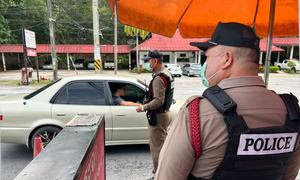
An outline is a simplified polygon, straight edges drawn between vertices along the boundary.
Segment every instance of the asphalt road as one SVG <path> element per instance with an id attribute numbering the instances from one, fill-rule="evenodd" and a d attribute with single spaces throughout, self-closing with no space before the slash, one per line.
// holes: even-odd
<path id="1" fill-rule="evenodd" d="M 136 180 L 147 179 L 151 177 L 152 163 L 148 145 L 135 145 L 131 146 L 118 146 L 106 147 L 107 177 L 108 180 Z M 12 180 L 32 159 L 32 153 L 25 145 L 7 144 L 2 142 L 1 147 L 2 162 L 1 160 L 1 180 Z M 291 75 L 283 73 L 271 74 L 270 79 L 269 88 L 279 93 L 284 93 L 291 92 L 300 98 L 300 74 L 295 75 Z M 199 77 L 182 77 L 180 78 L 176 78 L 175 99 L 179 101 L 183 101 L 187 98 L 193 95 L 201 95 L 205 88 L 202 84 Z M 21 93 L 28 93 L 39 87 L 27 87 L 23 86 L 19 87 L 4 86 L 0 86 L 0 96 Z M 146 79 L 149 84 L 151 78 L 150 74 L 144 74 L 138 75 L 125 72 L 121 72 L 120 75 L 133 76 L 142 80 Z M 0 73 L 0 80 L 18 79 L 18 72 L 9 72 L 8 74 Z M 67 76 L 74 75 L 74 73 L 65 71 L 60 74 L 62 76 Z M 51 71 L 40 72 L 43 75 L 51 77 Z M 91 74 L 94 72 L 85 72 L 83 71 L 79 74 Z M 113 72 L 105 72 L 109 74 Z M 300 176 L 296 179 L 300 180 Z"/>

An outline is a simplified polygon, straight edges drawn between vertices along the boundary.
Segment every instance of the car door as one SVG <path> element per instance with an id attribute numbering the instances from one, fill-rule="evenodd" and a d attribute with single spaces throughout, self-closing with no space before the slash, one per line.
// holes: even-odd
<path id="1" fill-rule="evenodd" d="M 148 139 L 148 128 L 146 116 L 145 112 L 137 113 L 136 110 L 137 106 L 128 106 L 114 105 L 111 99 L 112 106 L 111 104 L 111 109 L 113 121 L 113 125 L 112 140 L 115 141 L 144 141 Z M 118 83 L 122 84 L 125 90 L 125 96 L 121 98 L 127 101 L 142 103 L 145 95 L 145 90 L 140 86 L 133 83 L 123 81 Z M 109 84 L 115 83 L 117 82 L 109 82 Z"/>
<path id="2" fill-rule="evenodd" d="M 67 123 L 71 120 L 77 115 L 88 115 L 89 113 L 102 114 L 105 116 L 105 135 L 107 141 L 111 140 L 112 130 L 112 125 L 110 108 L 108 104 L 109 100 L 107 97 L 107 90 L 104 81 L 86 80 L 82 81 L 73 81 L 67 84 L 59 90 L 57 94 L 52 98 L 51 103 L 53 103 L 52 108 L 52 118 L 62 121 L 63 123 Z"/>

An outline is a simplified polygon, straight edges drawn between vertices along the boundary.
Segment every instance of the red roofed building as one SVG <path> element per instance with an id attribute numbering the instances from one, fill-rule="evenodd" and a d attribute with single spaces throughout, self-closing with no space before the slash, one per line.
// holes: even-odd
<path id="1" fill-rule="evenodd" d="M 190 42 L 203 42 L 208 40 L 208 38 L 186 39 L 182 38 L 179 31 L 178 30 L 172 38 L 170 38 L 156 34 L 152 34 L 152 38 L 147 40 L 139 45 L 140 57 L 140 61 L 142 65 L 144 63 L 141 59 L 145 56 L 147 55 L 147 51 L 151 49 L 156 49 L 160 51 L 164 54 L 164 62 L 169 63 L 188 63 L 186 62 L 200 63 L 202 57 L 198 55 L 200 51 L 197 47 L 190 46 Z M 260 46 L 261 52 L 265 52 L 266 50 L 266 42 L 267 41 L 263 40 L 260 42 Z M 284 50 L 280 48 L 273 45 L 272 50 L 273 52 L 277 52 L 284 51 Z M 203 51 L 201 54 L 203 55 Z"/>
<path id="2" fill-rule="evenodd" d="M 57 51 L 55 52 L 59 55 L 67 54 L 67 58 L 62 58 L 67 60 L 67 66 L 70 70 L 70 65 L 69 58 L 71 54 L 74 58 L 73 59 L 79 58 L 88 61 L 93 59 L 94 47 L 93 45 L 85 44 L 59 44 L 55 46 Z M 0 54 L 2 54 L 2 66 L 5 71 L 6 65 L 5 59 L 10 60 L 7 61 L 8 69 L 14 69 L 22 67 L 23 45 L 21 44 L 0 44 Z M 37 48 L 36 51 L 39 59 L 45 61 L 41 61 L 41 65 L 46 61 L 51 61 L 50 59 L 51 49 L 49 44 L 37 44 Z M 125 55 L 130 54 L 131 49 L 129 45 L 118 45 L 118 54 Z M 107 54 L 112 56 L 113 52 L 113 45 L 101 45 L 101 54 Z M 112 57 L 108 57 L 108 59 L 113 59 Z M 102 60 L 105 61 L 105 59 Z"/>
<path id="3" fill-rule="evenodd" d="M 208 39 L 209 38 L 193 39 L 186 39 L 182 38 L 179 31 L 177 31 L 172 38 L 167 37 L 153 33 L 151 38 L 145 41 L 139 45 L 140 56 L 140 60 L 141 64 L 144 64 L 143 57 L 147 56 L 147 52 L 152 49 L 154 49 L 158 50 L 163 53 L 163 59 L 165 63 L 188 63 L 186 62 L 196 63 L 200 62 L 200 57 L 202 56 L 198 56 L 199 52 L 200 52 L 198 48 L 191 46 L 190 47 L 190 42 L 199 41 L 197 42 L 203 41 L 207 41 Z"/>

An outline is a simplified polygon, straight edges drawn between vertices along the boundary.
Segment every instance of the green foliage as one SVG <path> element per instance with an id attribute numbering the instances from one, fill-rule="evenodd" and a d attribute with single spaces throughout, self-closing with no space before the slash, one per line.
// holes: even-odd
<path id="1" fill-rule="evenodd" d="M 269 68 L 269 72 L 272 73 L 277 73 L 279 71 L 279 67 L 277 66 L 270 66 Z M 259 72 L 263 73 L 265 68 L 263 67 L 265 66 L 259 66 Z"/>
<path id="2" fill-rule="evenodd" d="M 288 61 L 287 66 L 288 64 L 288 67 L 292 68 L 296 66 L 296 63 L 292 61 Z"/>
<path id="3" fill-rule="evenodd" d="M 287 70 L 282 70 L 286 73 L 291 74 L 295 74 L 296 72 L 292 69 L 285 69 Z"/>
<path id="4" fill-rule="evenodd" d="M 118 56 L 118 68 L 121 69 L 128 69 L 129 61 L 128 55 L 124 55 L 122 56 Z"/>
<path id="5" fill-rule="evenodd" d="M 144 68 L 140 68 L 140 73 L 152 73 L 152 72 Z M 130 72 L 134 73 L 138 73 L 138 70 L 136 66 L 135 68 L 133 68 Z"/>
<path id="6" fill-rule="evenodd" d="M 279 67 L 277 66 L 270 66 L 270 73 L 277 73 L 279 71 Z"/>
<path id="7" fill-rule="evenodd" d="M 46 44 L 50 43 L 49 36 L 49 28 L 47 4 L 47 0 L 0 0 L 0 44 L 9 43 L 22 43 L 22 28 L 26 28 L 35 32 L 37 43 Z M 55 20 L 55 38 L 57 44 L 93 44 L 93 29 L 92 6 L 92 0 L 54 0 L 53 3 L 53 17 Z M 100 0 L 99 4 L 100 22 L 100 28 L 103 36 L 100 37 L 101 44 L 112 44 L 114 35 L 113 30 L 114 25 L 112 15 L 106 0 Z M 128 39 L 125 34 L 123 25 L 118 24 L 118 44 L 126 44 Z"/>

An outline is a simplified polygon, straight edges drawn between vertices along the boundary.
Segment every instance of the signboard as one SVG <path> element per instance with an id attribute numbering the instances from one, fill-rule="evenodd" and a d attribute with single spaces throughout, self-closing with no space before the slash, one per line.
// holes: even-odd
<path id="1" fill-rule="evenodd" d="M 25 29 L 24 31 L 25 37 L 25 46 L 28 48 L 36 49 L 36 43 L 35 32 Z"/>
<path id="2" fill-rule="evenodd" d="M 27 56 L 30 57 L 36 57 L 37 55 L 36 49 L 26 49 Z"/>

